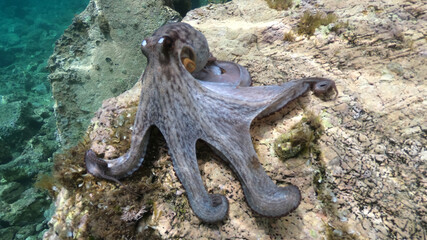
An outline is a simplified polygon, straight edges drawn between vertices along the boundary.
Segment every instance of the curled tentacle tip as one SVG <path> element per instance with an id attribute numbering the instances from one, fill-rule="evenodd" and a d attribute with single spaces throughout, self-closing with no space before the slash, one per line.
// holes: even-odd
<path id="1" fill-rule="evenodd" d="M 278 210 L 273 212 L 275 213 L 271 215 L 267 215 L 265 216 L 274 217 L 280 217 L 285 216 L 289 214 L 295 210 L 300 204 L 302 197 L 301 198 L 301 193 L 298 187 L 294 185 L 288 185 L 288 186 L 280 188 L 282 193 L 284 193 L 286 201 L 285 201 L 283 206 L 281 206 L 281 209 L 276 209 Z"/>
<path id="2" fill-rule="evenodd" d="M 320 78 L 319 81 L 315 82 L 314 87 L 313 85 L 312 89 L 315 95 L 324 95 L 328 93 L 332 90 L 335 92 L 334 100 L 336 99 L 339 93 L 337 88 L 335 82 L 332 80 L 324 78 Z"/>
<path id="3" fill-rule="evenodd" d="M 109 176 L 107 173 L 108 169 L 108 164 L 103 160 L 97 157 L 94 151 L 92 150 L 88 150 L 85 155 L 85 159 L 84 159 L 86 166 L 87 172 L 91 174 L 96 177 L 102 178 L 115 182 L 120 185 L 123 185 L 117 178 L 113 176 Z"/>
<path id="4" fill-rule="evenodd" d="M 284 187 L 288 189 L 289 198 L 290 200 L 289 202 L 290 210 L 286 215 L 290 213 L 296 209 L 299 205 L 301 201 L 302 198 L 301 193 L 298 187 L 294 185 L 290 185 L 286 187 Z"/>
<path id="5" fill-rule="evenodd" d="M 257 213 L 263 216 L 268 217 L 274 217 L 274 218 L 286 216 L 295 210 L 299 205 L 301 201 L 301 194 L 299 188 L 293 185 L 290 185 L 285 187 L 276 187 L 272 189 L 267 190 L 268 194 L 263 193 L 261 194 L 254 194 L 247 197 L 248 203 L 251 208 Z"/>
<path id="6" fill-rule="evenodd" d="M 211 223 L 215 223 L 223 221 L 226 217 L 228 215 L 229 205 L 227 198 L 225 198 L 225 196 L 218 194 L 211 194 L 210 196 L 209 194 L 210 201 L 207 201 L 200 205 L 196 204 L 197 205 L 192 206 L 193 210 L 198 217 L 204 222 Z"/>
<path id="7" fill-rule="evenodd" d="M 97 177 L 101 177 L 106 174 L 105 173 L 105 172 L 108 167 L 107 163 L 103 161 L 98 158 L 93 150 L 89 149 L 90 150 L 86 151 L 84 160 L 85 162 L 87 172 Z"/>

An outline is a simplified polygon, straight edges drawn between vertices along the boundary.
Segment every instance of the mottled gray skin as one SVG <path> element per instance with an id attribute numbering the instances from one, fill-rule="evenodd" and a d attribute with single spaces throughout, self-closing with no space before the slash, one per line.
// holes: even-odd
<path id="1" fill-rule="evenodd" d="M 209 144 L 222 159 L 228 163 L 240 180 L 248 205 L 256 212 L 264 216 L 277 217 L 286 215 L 298 207 L 301 199 L 300 190 L 295 186 L 277 187 L 266 174 L 258 159 L 251 140 L 250 131 L 251 122 L 255 117 L 267 115 L 281 108 L 291 101 L 310 90 L 319 93 L 323 93 L 335 87 L 335 83 L 329 79 L 313 78 L 290 81 L 278 86 L 266 86 L 250 87 L 250 76 L 246 69 L 234 63 L 211 60 L 208 65 L 209 49 L 206 39 L 201 33 L 185 23 L 171 23 L 160 28 L 142 42 L 142 52 L 148 59 L 148 64 L 142 78 L 142 91 L 133 129 L 131 146 L 128 152 L 119 158 L 107 160 L 99 159 L 91 149 L 86 153 L 85 160 L 88 172 L 96 176 L 114 181 L 132 174 L 142 165 L 152 127 L 157 127 L 163 135 L 168 146 L 176 174 L 184 187 L 190 204 L 194 212 L 202 221 L 210 223 L 224 220 L 228 211 L 228 200 L 221 194 L 208 194 L 204 186 L 199 170 L 196 157 L 196 140 L 202 140 Z M 193 75 L 186 70 L 181 61 L 182 56 L 191 58 L 198 65 Z M 218 76 L 217 66 L 225 76 Z M 200 71 L 208 71 L 200 75 Z M 199 76 L 199 81 L 193 76 Z"/>

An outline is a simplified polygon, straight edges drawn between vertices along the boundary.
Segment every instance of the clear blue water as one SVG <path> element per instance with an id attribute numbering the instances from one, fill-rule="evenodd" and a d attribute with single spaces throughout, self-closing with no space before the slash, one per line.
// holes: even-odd
<path id="1" fill-rule="evenodd" d="M 41 174 L 50 170 L 50 158 L 59 146 L 55 136 L 54 124 L 53 103 L 50 92 L 50 85 L 47 78 L 48 72 L 46 68 L 48 58 L 52 54 L 55 42 L 71 22 L 74 15 L 79 13 L 87 6 L 88 0 L 0 0 L 0 116 L 0 170 L 0 239 L 41 239 L 42 232 L 47 228 L 47 223 L 52 213 L 52 202 L 44 191 L 33 187 L 35 179 Z"/>
<path id="2" fill-rule="evenodd" d="M 0 94 L 5 94 L 9 93 L 12 86 L 14 95 L 17 90 L 29 89 L 39 84 L 43 84 L 48 88 L 47 74 L 47 70 L 44 69 L 48 58 L 53 50 L 53 45 L 56 39 L 62 34 L 64 30 L 71 22 L 74 15 L 82 11 L 88 3 L 88 0 L 44 0 L 40 1 L 32 0 L 2 0 L 0 3 L 0 32 L 2 36 L 0 39 L 0 66 L 2 73 L 0 80 L 3 85 L 0 90 Z M 20 76 L 26 79 L 10 79 L 8 72 L 17 73 L 12 76 Z"/>

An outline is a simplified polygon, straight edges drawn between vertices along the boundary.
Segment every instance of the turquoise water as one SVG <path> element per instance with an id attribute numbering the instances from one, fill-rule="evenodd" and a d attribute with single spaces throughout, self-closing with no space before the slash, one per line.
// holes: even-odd
<path id="1" fill-rule="evenodd" d="M 54 43 L 72 21 L 74 15 L 79 13 L 87 6 L 88 0 L 70 0 L 66 1 L 56 0 L 1 0 L 0 5 L 0 151 L 0 225 L 0 239 L 41 239 L 41 234 L 47 227 L 47 223 L 53 210 L 52 201 L 44 191 L 32 186 L 39 175 L 50 172 L 52 155 L 59 147 L 55 133 L 55 123 L 49 82 L 47 78 L 48 72 L 46 68 L 48 58 L 53 52 Z"/>

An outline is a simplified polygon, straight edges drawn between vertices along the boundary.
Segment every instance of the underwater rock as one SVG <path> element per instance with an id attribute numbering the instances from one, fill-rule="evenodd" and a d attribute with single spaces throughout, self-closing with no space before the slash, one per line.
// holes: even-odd
<path id="1" fill-rule="evenodd" d="M 32 107 L 29 103 L 25 103 L 21 101 L 1 103 L 0 104 L 0 165 L 8 162 L 13 159 L 13 155 L 17 155 L 22 151 L 24 147 L 22 143 L 34 136 L 42 125 L 42 120 L 32 115 Z"/>
<path id="2" fill-rule="evenodd" d="M 9 204 L 14 202 L 20 198 L 21 194 L 25 189 L 25 187 L 21 184 L 17 182 L 9 182 L 11 183 L 1 184 L 0 187 L 0 199 L 6 203 L 8 203 Z"/>
<path id="3" fill-rule="evenodd" d="M 424 29 L 426 22 L 425 14 L 407 15 L 419 4 L 414 1 L 396 4 L 364 0 L 352 1 L 327 1 L 317 6 L 303 0 L 300 7 L 282 11 L 271 10 L 263 0 L 235 0 L 227 4 L 209 6 L 190 11 L 184 20 L 203 33 L 209 42 L 210 49 L 217 58 L 237 62 L 249 70 L 255 85 L 275 84 L 305 76 L 324 76 L 335 80 L 340 93 L 335 101 L 324 102 L 309 94 L 275 114 L 253 122 L 251 130 L 252 140 L 263 167 L 278 185 L 294 184 L 301 189 L 302 200 L 298 209 L 289 216 L 278 219 L 264 218 L 252 212 L 245 202 L 242 188 L 232 171 L 206 146 L 198 145 L 198 157 L 202 178 L 208 192 L 219 192 L 229 198 L 229 217 L 222 223 L 211 225 L 201 224 L 200 220 L 192 214 L 183 188 L 174 172 L 164 141 L 158 135 L 157 143 L 148 148 L 149 157 L 136 175 L 123 180 L 127 187 L 143 195 L 140 199 L 122 187 L 89 176 L 84 169 L 83 154 L 69 154 L 63 171 L 65 180 L 76 179 L 76 186 L 62 187 L 56 201 L 58 208 L 50 223 L 51 227 L 45 238 L 57 239 L 61 236 L 88 236 L 109 239 L 119 236 L 171 239 L 175 238 L 248 239 L 291 239 L 334 238 L 386 239 L 393 238 L 422 239 L 426 234 L 427 217 L 426 162 L 426 114 L 425 99 L 427 95 L 425 85 L 426 67 Z M 137 86 L 117 97 L 104 101 L 102 108 L 96 113 L 88 130 L 88 138 L 93 142 L 92 149 L 98 152 L 105 152 L 104 158 L 117 158 L 129 147 L 130 127 L 135 113 L 141 85 Z M 306 108 L 319 115 L 325 131 L 316 144 L 321 154 L 311 156 L 299 155 L 286 161 L 278 159 L 274 152 L 274 141 L 302 119 Z M 333 10 L 339 21 L 349 22 L 350 26 L 341 33 L 315 31 L 314 36 L 296 36 L 295 42 L 284 42 L 278 35 L 288 32 L 297 25 L 304 12 L 313 9 L 325 12 Z M 144 206 L 147 211 L 139 220 L 130 224 L 120 219 L 125 209 L 139 210 Z M 398 72 L 390 71 L 393 77 L 386 81 L 380 79 L 391 60 L 400 63 L 402 70 Z M 390 31 L 399 29 L 403 38 L 398 38 Z M 262 34 L 278 31 L 269 39 Z M 143 184 L 150 185 L 152 189 L 144 192 Z M 388 48 L 392 44 L 399 44 L 404 48 Z M 102 199 L 104 204 L 92 205 Z"/>
<path id="4" fill-rule="evenodd" d="M 46 227 L 47 221 L 44 216 L 39 212 L 45 209 L 46 204 L 48 207 L 50 200 L 46 198 L 45 194 L 37 191 L 33 188 L 30 188 L 25 191 L 21 193 L 20 199 L 10 204 L 0 201 L 0 206 L 7 211 L 1 211 L 0 216 L 0 224 L 1 228 L 0 233 L 2 237 L 10 235 L 17 236 L 28 236 L 37 234 L 36 226 L 42 224 Z M 13 237 L 8 239 L 14 239 Z"/>
<path id="5" fill-rule="evenodd" d="M 146 63 L 145 58 L 140 54 L 136 54 L 139 50 L 140 41 L 166 22 L 180 20 L 179 14 L 171 9 L 162 5 L 162 1 L 151 0 L 142 2 L 130 0 L 122 1 L 109 1 L 90 1 L 85 11 L 75 17 L 73 22 L 56 43 L 55 50 L 50 59 L 48 65 L 50 72 L 49 77 L 55 102 L 55 110 L 59 135 L 62 144 L 68 146 L 77 142 L 87 127 L 94 111 L 99 108 L 103 100 L 118 95 L 133 86 L 138 79 Z"/>
<path id="6" fill-rule="evenodd" d="M 50 117 L 51 113 L 48 108 L 42 107 L 35 107 L 28 103 L 18 101 L 0 104 L 0 141 L 0 175 L 3 181 L 8 183 L 16 181 L 23 183 L 29 183 L 33 181 L 33 177 L 38 173 L 42 171 L 49 172 L 53 163 L 47 161 L 58 148 L 54 133 L 55 129 L 55 119 Z"/>
<path id="7" fill-rule="evenodd" d="M 10 225 L 15 225 L 19 224 L 19 226 L 26 225 L 29 223 L 37 223 L 42 222 L 38 219 L 36 219 L 33 217 L 43 218 L 43 216 L 40 216 L 37 209 L 41 210 L 42 205 L 44 209 L 44 205 L 50 200 L 46 199 L 44 194 L 42 194 L 31 188 L 22 193 L 21 198 L 17 201 L 10 205 L 10 211 L 8 211 L 2 216 L 1 220 L 9 222 Z M 39 201 L 43 198 L 45 198 L 45 201 Z"/>

